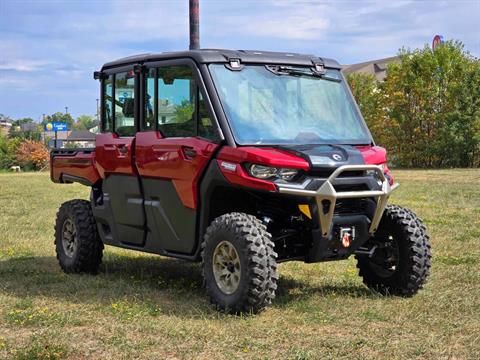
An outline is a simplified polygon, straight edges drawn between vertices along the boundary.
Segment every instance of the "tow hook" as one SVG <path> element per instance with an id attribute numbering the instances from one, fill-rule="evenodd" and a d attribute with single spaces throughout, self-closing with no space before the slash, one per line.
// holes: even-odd
<path id="1" fill-rule="evenodd" d="M 341 242 L 343 247 L 346 248 L 350 247 L 352 241 L 354 240 L 355 236 L 355 228 L 353 227 L 349 227 L 343 228 L 344 227 L 340 228 L 340 240 Z"/>

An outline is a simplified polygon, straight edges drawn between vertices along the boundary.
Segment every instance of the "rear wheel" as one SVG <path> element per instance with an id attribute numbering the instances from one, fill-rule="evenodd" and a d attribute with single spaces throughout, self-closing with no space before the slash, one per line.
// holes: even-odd
<path id="1" fill-rule="evenodd" d="M 243 213 L 229 213 L 215 219 L 208 228 L 202 246 L 202 262 L 204 282 L 207 292 L 214 304 L 221 310 L 232 313 L 253 312 L 259 312 L 274 299 L 277 285 L 276 259 L 277 255 L 273 249 L 273 243 L 270 239 L 271 235 L 266 231 L 265 225 L 254 216 Z"/>
<path id="2" fill-rule="evenodd" d="M 72 200 L 62 204 L 57 214 L 55 230 L 55 241 L 57 258 L 62 269 L 68 273 L 76 273 L 85 272 L 94 274 L 98 272 L 98 269 L 102 259 L 103 245 L 98 234 L 97 228 L 89 202 L 84 200 Z"/>
<path id="3" fill-rule="evenodd" d="M 431 249 L 430 240 L 422 221 L 411 210 L 391 205 L 385 211 L 378 229 L 374 236 L 364 245 L 371 250 L 371 256 L 365 255 L 357 255 L 357 266 L 364 283 L 369 287 L 378 291 L 383 294 L 410 296 L 418 292 L 425 285 L 431 266 Z"/>

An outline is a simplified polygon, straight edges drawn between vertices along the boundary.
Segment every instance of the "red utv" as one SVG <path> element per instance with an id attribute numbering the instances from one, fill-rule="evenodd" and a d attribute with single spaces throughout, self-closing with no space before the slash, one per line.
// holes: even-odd
<path id="1" fill-rule="evenodd" d="M 57 255 L 63 271 L 97 273 L 105 244 L 193 261 L 201 262 L 206 291 L 220 309 L 231 312 L 259 311 L 274 299 L 277 286 L 277 263 L 294 259 L 308 263 L 345 259 L 355 254 L 362 278 L 366 285 L 382 293 L 409 296 L 421 289 L 428 276 L 431 256 L 429 238 L 420 219 L 411 210 L 386 204 L 390 195 L 397 186 L 387 166 L 385 150 L 375 145 L 336 61 L 307 55 L 252 51 L 193 50 L 189 51 L 134 56 L 105 64 L 95 75 L 101 86 L 101 133 L 97 135 L 95 149 L 53 149 L 51 155 L 51 179 L 59 183 L 79 182 L 92 188 L 90 201 L 73 200 L 61 205 L 56 222 L 55 238 Z"/>

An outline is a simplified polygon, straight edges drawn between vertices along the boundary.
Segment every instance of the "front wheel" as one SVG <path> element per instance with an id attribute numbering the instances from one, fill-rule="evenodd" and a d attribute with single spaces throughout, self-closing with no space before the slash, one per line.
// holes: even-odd
<path id="1" fill-rule="evenodd" d="M 85 200 L 72 200 L 62 204 L 57 214 L 55 229 L 55 241 L 57 258 L 62 269 L 68 273 L 77 273 L 84 272 L 93 274 L 97 273 L 102 258 L 103 246 L 99 236 L 96 223 L 92 213 L 91 207 L 89 202 Z"/>
<path id="2" fill-rule="evenodd" d="M 425 285 L 431 266 L 431 249 L 430 240 L 422 221 L 410 210 L 397 206 L 390 205 L 386 209 L 376 233 L 365 245 L 370 250 L 370 255 L 356 255 L 359 274 L 367 286 L 383 294 L 411 296 L 418 292 Z"/>
<path id="3" fill-rule="evenodd" d="M 259 312 L 275 298 L 276 283 L 278 278 L 276 271 L 276 254 L 273 249 L 274 246 L 264 224 L 254 216 L 243 213 L 229 213 L 216 218 L 207 229 L 202 246 L 202 271 L 206 290 L 212 301 L 220 310 L 232 313 Z"/>

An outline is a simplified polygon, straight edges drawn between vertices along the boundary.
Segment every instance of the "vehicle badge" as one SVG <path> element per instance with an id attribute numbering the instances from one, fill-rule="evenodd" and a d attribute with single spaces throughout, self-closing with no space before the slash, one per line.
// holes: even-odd
<path id="1" fill-rule="evenodd" d="M 332 158 L 337 161 L 341 161 L 342 160 L 342 156 L 338 154 L 334 154 L 333 153 Z"/>

